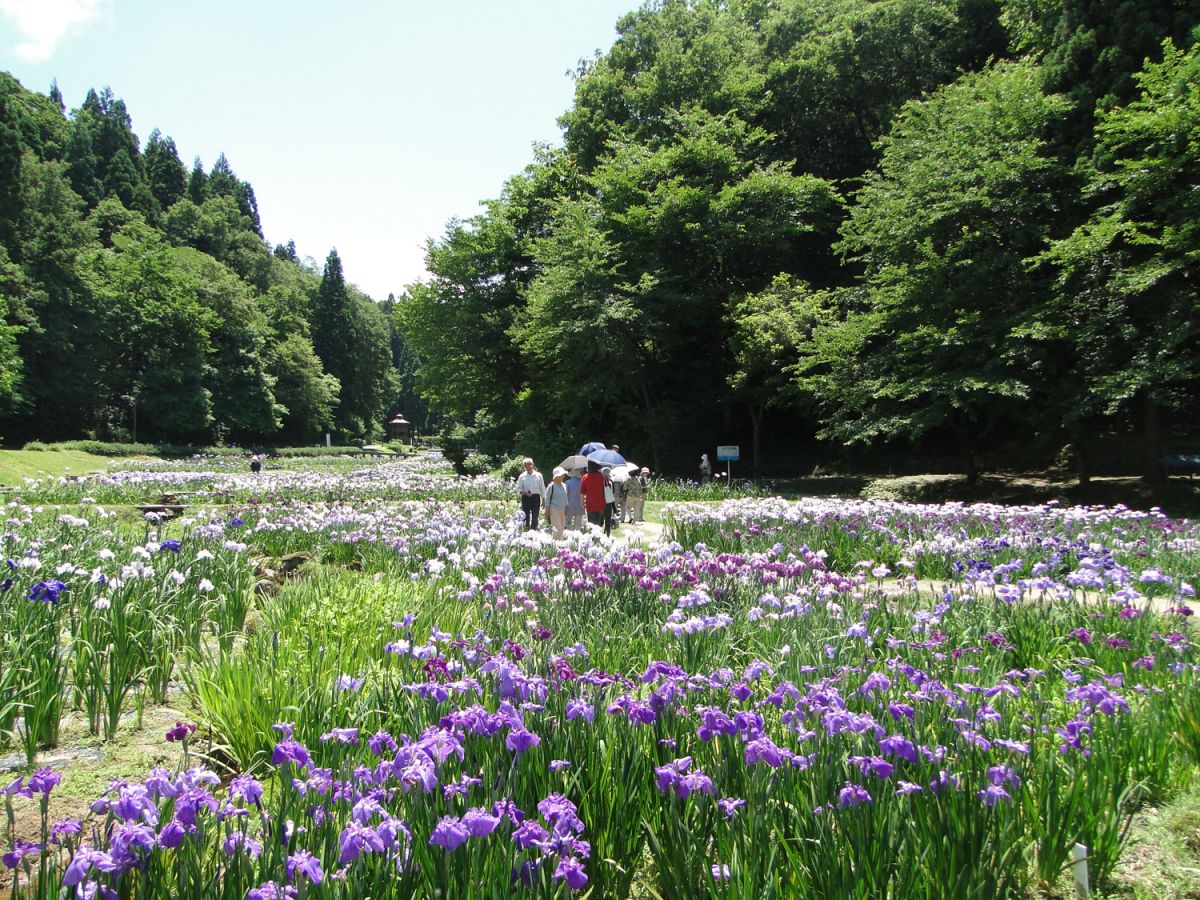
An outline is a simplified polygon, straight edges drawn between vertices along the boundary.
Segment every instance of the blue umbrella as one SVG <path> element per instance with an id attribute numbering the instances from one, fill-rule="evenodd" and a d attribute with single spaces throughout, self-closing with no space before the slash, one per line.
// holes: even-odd
<path id="1" fill-rule="evenodd" d="M 590 456 L 594 451 L 605 450 L 607 449 L 605 444 L 593 441 L 583 445 L 578 452 L 578 455 L 586 456 Z"/>
<path id="2" fill-rule="evenodd" d="M 587 454 L 589 464 L 594 463 L 604 466 L 617 466 L 625 464 L 627 462 L 620 453 L 609 449 L 599 449 Z"/>

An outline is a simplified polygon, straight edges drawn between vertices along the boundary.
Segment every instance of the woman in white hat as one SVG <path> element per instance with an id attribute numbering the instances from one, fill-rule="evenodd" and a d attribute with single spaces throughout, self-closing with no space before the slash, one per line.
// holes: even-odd
<path id="1" fill-rule="evenodd" d="M 568 490 L 564 480 L 567 473 L 562 467 L 556 467 L 552 472 L 553 480 L 546 488 L 544 496 L 545 507 L 556 539 L 563 539 L 568 503 Z"/>

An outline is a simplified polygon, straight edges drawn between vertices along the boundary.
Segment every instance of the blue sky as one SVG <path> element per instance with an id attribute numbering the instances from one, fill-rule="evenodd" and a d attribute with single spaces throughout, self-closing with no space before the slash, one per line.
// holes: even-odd
<path id="1" fill-rule="evenodd" d="M 611 47 L 618 18 L 641 4 L 637 0 L 345 0 L 341 3 L 285 0 L 0 0 L 0 65 L 29 88 L 44 93 L 56 77 L 69 109 L 79 106 L 88 88 L 108 86 L 126 102 L 142 143 L 155 127 L 174 138 L 187 167 L 198 154 L 207 170 L 223 150 L 237 174 L 254 186 L 267 239 L 273 243 L 295 239 L 299 253 L 322 262 L 332 246 L 339 250 L 347 278 L 378 300 L 424 276 L 422 243 L 442 234 L 449 218 L 470 216 L 531 160 L 534 142 L 560 143 L 556 117 L 571 106 L 573 83 L 565 74 L 582 58 Z"/>

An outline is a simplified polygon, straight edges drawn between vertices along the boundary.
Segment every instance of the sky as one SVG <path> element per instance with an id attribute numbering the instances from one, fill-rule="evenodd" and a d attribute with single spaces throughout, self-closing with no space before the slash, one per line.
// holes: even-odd
<path id="1" fill-rule="evenodd" d="M 207 171 L 222 151 L 238 176 L 254 187 L 265 237 L 272 245 L 294 239 L 299 254 L 322 264 L 330 249 L 337 248 L 347 280 L 378 300 L 424 277 L 425 240 L 442 236 L 450 219 L 472 217 L 532 160 L 535 143 L 562 144 L 556 118 L 571 107 L 574 86 L 567 74 L 582 59 L 611 48 L 618 18 L 641 5 L 639 0 L 125 0 L 0 0 L 0 68 L 42 94 L 56 78 L 69 110 L 80 106 L 88 89 L 108 86 L 125 101 L 143 145 L 154 127 L 174 139 L 186 167 L 199 155 Z"/>

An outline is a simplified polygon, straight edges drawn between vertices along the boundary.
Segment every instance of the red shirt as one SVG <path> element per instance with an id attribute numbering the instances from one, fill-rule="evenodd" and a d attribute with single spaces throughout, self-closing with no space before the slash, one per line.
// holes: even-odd
<path id="1" fill-rule="evenodd" d="M 583 497 L 586 512 L 602 512 L 607 504 L 604 491 L 604 476 L 599 472 L 589 471 L 581 477 L 581 493 Z"/>

